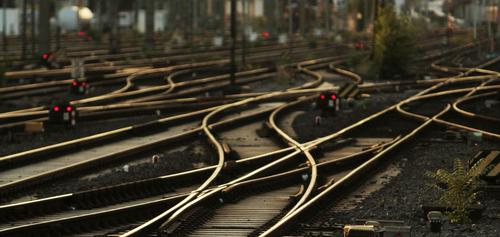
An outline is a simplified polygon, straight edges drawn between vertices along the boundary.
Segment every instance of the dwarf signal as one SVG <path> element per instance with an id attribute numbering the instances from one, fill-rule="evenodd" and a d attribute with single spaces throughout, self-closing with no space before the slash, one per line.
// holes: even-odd
<path id="1" fill-rule="evenodd" d="M 338 96 L 335 92 L 322 92 L 319 96 L 316 102 L 317 107 L 322 111 L 322 115 L 323 117 L 328 116 L 335 116 L 337 110 L 338 111 L 339 110 L 340 102 Z"/>
<path id="2" fill-rule="evenodd" d="M 75 80 L 71 83 L 70 90 L 70 92 L 73 94 L 87 94 L 88 92 L 89 86 L 88 82 L 85 81 Z"/>
<path id="3" fill-rule="evenodd" d="M 78 113 L 76 107 L 72 105 L 68 104 L 55 104 L 57 105 L 52 105 L 49 110 L 49 120 L 51 123 L 58 124 L 65 124 L 70 126 L 74 126 L 76 125 Z"/>

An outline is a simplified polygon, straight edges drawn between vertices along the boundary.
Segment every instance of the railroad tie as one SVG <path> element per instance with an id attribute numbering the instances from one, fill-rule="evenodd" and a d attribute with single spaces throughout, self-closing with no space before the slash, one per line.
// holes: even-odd
<path id="1" fill-rule="evenodd" d="M 486 156 L 477 162 L 477 169 L 471 175 L 478 176 L 486 175 L 486 171 L 487 173 L 491 164 L 492 165 L 496 163 L 499 163 L 500 159 L 500 151 L 490 151 Z"/>

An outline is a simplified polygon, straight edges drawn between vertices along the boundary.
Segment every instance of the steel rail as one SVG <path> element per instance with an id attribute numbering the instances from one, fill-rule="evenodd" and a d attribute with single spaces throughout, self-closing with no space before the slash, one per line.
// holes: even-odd
<path id="1" fill-rule="evenodd" d="M 328 194 L 337 189 L 343 186 L 359 173 L 374 165 L 382 156 L 393 149 L 400 144 L 411 138 L 416 134 L 428 126 L 433 121 L 446 112 L 442 111 L 431 118 L 425 121 L 418 127 L 385 149 L 380 152 L 369 160 L 332 185 L 328 187 L 323 191 L 311 199 L 305 204 L 301 206 L 295 211 L 287 215 L 259 236 L 280 236 L 288 224 L 297 218 L 309 208 L 314 205 Z M 409 101 L 411 99 L 415 97 L 423 96 L 432 91 L 448 83 L 453 83 L 457 78 L 465 76 L 471 73 L 469 70 L 464 73 L 461 73 L 455 77 L 434 85 L 420 92 L 415 95 L 392 106 L 374 114 L 347 127 L 342 129 L 336 133 L 324 137 L 319 139 L 315 142 L 310 143 L 308 147 L 314 147 L 326 141 L 325 139 L 332 139 L 337 137 L 351 129 L 366 123 L 390 111 L 397 110 L 398 106 Z M 493 60 L 479 66 L 490 65 L 500 59 L 499 57 Z"/>
<path id="2" fill-rule="evenodd" d="M 483 82 L 480 86 L 476 87 L 460 89 L 434 93 L 416 97 L 412 98 L 412 99 L 398 105 L 397 107 L 397 111 L 405 115 L 425 121 L 431 120 L 438 124 L 459 128 L 473 132 L 478 132 L 483 134 L 488 137 L 496 139 L 500 139 L 500 134 L 498 134 L 459 124 L 440 119 L 440 116 L 431 118 L 423 115 L 410 112 L 402 108 L 404 105 L 413 101 L 430 98 L 453 94 L 464 93 L 467 94 L 460 98 L 467 98 L 471 95 L 478 91 L 496 89 L 496 90 L 500 89 L 500 85 L 492 86 L 484 86 L 491 81 L 486 81 L 488 82 Z M 452 107 L 449 103 L 443 111 L 445 112 L 443 114 L 449 111 Z"/>
<path id="3" fill-rule="evenodd" d="M 190 195 L 173 207 L 144 224 L 126 233 L 121 236 L 141 236 L 146 232 L 159 225 L 162 220 L 164 222 L 160 228 L 167 226 L 172 222 L 186 210 L 202 200 L 220 191 L 221 190 L 216 190 L 206 193 L 201 193 L 197 196 Z M 223 106 L 218 109 L 213 111 L 206 116 L 203 121 L 203 128 L 211 142 L 216 148 L 219 158 L 219 166 L 199 189 L 201 192 L 214 180 L 223 168 L 224 160 L 224 152 L 222 147 L 213 134 L 211 134 L 210 129 L 207 125 L 209 118 L 219 112 L 229 108 L 236 107 L 250 102 L 254 102 L 258 100 L 270 98 L 282 93 L 280 92 L 273 92 L 271 93 L 251 98 Z M 322 78 L 320 77 L 310 83 L 307 83 L 297 88 L 305 88 L 316 86 L 322 83 Z M 332 60 L 332 57 L 328 57 L 320 60 L 311 60 L 301 63 L 308 64 L 313 64 L 324 61 Z M 261 172 L 260 168 L 246 175 L 239 177 L 246 179 Z M 277 161 L 281 162 L 286 160 L 291 157 L 295 156 L 299 151 L 297 151 Z M 261 168 L 267 169 L 267 165 Z M 296 89 L 296 88 L 292 88 L 291 90 Z M 239 180 L 238 178 L 233 181 Z M 163 220 L 167 218 L 167 221 Z M 269 163 L 274 164 L 275 162 Z"/>
<path id="4" fill-rule="evenodd" d="M 460 108 L 460 104 L 471 100 L 474 100 L 486 97 L 490 97 L 493 96 L 498 95 L 498 92 L 490 92 L 488 93 L 483 93 L 478 95 L 470 96 L 466 98 L 462 98 L 458 100 L 452 104 L 452 108 L 457 112 L 465 116 L 473 118 L 478 118 L 495 122 L 500 122 L 500 118 L 492 117 L 470 112 Z"/>
<path id="5" fill-rule="evenodd" d="M 37 232 L 37 230 L 46 231 L 45 226 L 54 226 L 58 223 L 67 223 L 69 229 L 76 228 L 71 226 L 74 223 L 80 223 L 94 220 L 98 220 L 104 216 L 119 216 L 128 213 L 133 213 L 134 210 L 138 210 L 142 208 L 146 208 L 155 203 L 161 203 L 167 201 L 172 202 L 171 205 L 183 198 L 196 191 L 188 191 L 190 192 L 176 193 L 168 196 L 162 199 L 139 204 L 125 206 L 107 210 L 84 214 L 80 214 L 69 217 L 61 217 L 54 219 L 17 226 L 11 228 L 0 230 L 0 236 L 10 235 L 14 235 L 18 236 L 22 233 L 26 234 L 32 232 Z M 297 175 L 306 170 L 307 166 L 291 170 L 243 181 L 235 183 L 229 187 L 223 189 L 219 192 L 228 192 L 228 190 L 237 188 L 254 183 L 261 183 L 265 181 L 283 180 Z M 318 167 L 322 169 L 326 169 L 333 166 L 345 164 L 346 162 L 355 163 L 362 161 L 363 157 L 371 153 L 375 153 L 381 148 L 390 145 L 393 141 L 379 145 L 366 150 L 360 151 L 334 160 L 330 160 L 319 163 Z M 68 202 L 70 198 L 78 199 L 78 193 L 74 194 L 66 194 L 48 198 L 41 200 L 32 201 L 20 204 L 16 204 L 0 207 L 0 209 L 11 208 L 23 209 L 23 205 L 33 209 L 36 205 L 40 205 L 46 202 L 52 203 L 55 202 Z M 210 168 L 216 169 L 213 166 L 186 172 L 160 177 L 164 179 L 170 177 L 174 178 L 188 173 L 195 173 L 199 170 L 206 170 Z M 224 186 L 223 184 L 218 186 L 207 189 L 205 193 L 213 193 L 212 191 Z M 58 226 L 54 231 L 59 231 L 61 225 Z"/>

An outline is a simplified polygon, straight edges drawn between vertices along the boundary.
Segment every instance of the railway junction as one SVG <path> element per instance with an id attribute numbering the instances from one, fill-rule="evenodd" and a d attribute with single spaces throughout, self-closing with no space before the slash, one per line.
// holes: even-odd
<path id="1" fill-rule="evenodd" d="M 39 236 L 123 237 L 158 236 L 333 236 L 356 237 L 463 236 L 500 237 L 500 46 L 500 1 L 492 1 L 288 0 L 105 0 L 0 0 L 0 236 L 18 237 Z"/>

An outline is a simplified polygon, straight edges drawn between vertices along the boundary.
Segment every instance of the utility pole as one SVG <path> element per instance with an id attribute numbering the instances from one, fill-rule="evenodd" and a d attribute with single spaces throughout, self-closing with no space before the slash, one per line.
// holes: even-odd
<path id="1" fill-rule="evenodd" d="M 248 1 L 246 0 L 242 0 L 242 4 L 243 4 L 242 8 L 243 12 L 242 13 L 243 17 L 242 22 L 242 27 L 243 31 L 242 38 L 242 64 L 244 68 L 246 65 L 246 42 L 248 34 L 247 29 L 246 22 L 247 24 L 248 10 Z"/>
<path id="2" fill-rule="evenodd" d="M 488 16 L 488 37 L 490 45 L 490 53 L 492 53 L 494 49 L 494 41 L 492 31 L 492 26 L 491 21 L 493 20 L 493 16 L 492 12 L 488 12 L 490 13 Z M 489 0 L 487 2 L 488 7 L 489 6 L 493 5 L 491 4 L 493 3 Z"/>
<path id="3" fill-rule="evenodd" d="M 35 0 L 30 0 L 30 18 L 31 22 L 30 26 L 31 36 L 31 53 L 34 54 L 35 54 L 36 49 L 35 34 L 36 34 L 35 29 L 35 22 L 36 24 L 35 17 Z"/>
<path id="4" fill-rule="evenodd" d="M 192 8 L 193 20 L 192 18 L 193 23 L 192 38 L 194 38 L 198 33 L 198 0 L 193 0 L 192 3 Z"/>
<path id="5" fill-rule="evenodd" d="M 119 52 L 119 37 L 118 32 L 119 34 L 118 25 L 117 19 L 118 17 L 118 9 L 120 1 L 121 0 L 107 0 L 107 17 L 109 29 L 109 38 L 110 54 L 114 54 Z"/>
<path id="6" fill-rule="evenodd" d="M 373 59 L 374 59 L 375 53 L 376 39 L 377 27 L 379 4 L 379 0 L 374 0 L 374 12 L 372 36 L 372 45 L 370 58 Z"/>
<path id="7" fill-rule="evenodd" d="M 288 22 L 289 23 L 288 26 L 289 42 L 289 52 L 291 55 L 293 48 L 293 10 L 292 1 L 290 0 L 288 0 L 288 9 L 289 7 Z"/>
<path id="8" fill-rule="evenodd" d="M 21 43 L 22 41 L 21 50 L 21 60 L 25 60 L 26 58 L 26 28 L 27 22 L 26 24 L 27 12 L 27 0 L 23 0 L 22 3 L 22 22 Z"/>
<path id="9" fill-rule="evenodd" d="M 148 52 L 154 49 L 154 31 L 155 5 L 155 0 L 146 0 L 145 3 L 145 7 L 146 27 L 145 48 Z"/>
<path id="10" fill-rule="evenodd" d="M 496 44 L 497 46 L 500 42 L 499 43 L 500 35 L 500 12 L 497 11 L 497 16 L 496 14 L 497 20 L 496 18 L 497 23 L 496 36 Z M 497 9 L 500 9 L 500 0 L 497 0 Z"/>
<path id="11" fill-rule="evenodd" d="M 324 0 L 325 2 L 325 34 L 328 36 L 330 36 L 331 26 L 331 12 L 332 8 L 331 4 L 331 0 Z"/>
<path id="12" fill-rule="evenodd" d="M 237 1 L 235 0 L 231 0 L 230 3 L 230 24 L 231 36 L 230 57 L 230 85 L 228 90 L 228 94 L 232 94 L 237 93 L 238 89 L 237 90 L 235 79 L 236 67 L 235 56 L 235 52 L 237 33 L 236 19 L 237 9 Z"/>
<path id="13" fill-rule="evenodd" d="M 473 5 L 474 6 L 473 11 L 473 40 L 476 41 L 477 39 L 477 26 L 478 10 L 478 0 L 474 0 Z"/>
<path id="14" fill-rule="evenodd" d="M 7 1 L 5 0 L 3 0 L 3 5 L 2 24 L 2 36 L 3 42 L 2 47 L 3 51 L 6 51 L 7 49 L 7 13 Z"/>
<path id="15" fill-rule="evenodd" d="M 299 15 L 300 21 L 300 33 L 302 37 L 305 37 L 306 31 L 306 11 L 309 9 L 306 9 L 307 5 L 307 2 L 304 0 L 299 0 L 299 7 L 300 13 L 299 11 L 300 17 Z"/>
<path id="16" fill-rule="evenodd" d="M 134 31 L 138 31 L 138 25 L 139 9 L 139 2 L 140 1 L 136 0 L 133 3 L 133 24 L 132 28 Z M 97 4 L 99 4 L 98 2 Z"/>
<path id="17" fill-rule="evenodd" d="M 42 4 L 39 4 L 38 28 L 39 30 L 38 38 L 39 42 L 38 49 L 40 55 L 45 53 L 50 52 L 51 48 L 50 47 L 50 6 L 53 2 L 49 0 L 45 0 Z"/>

